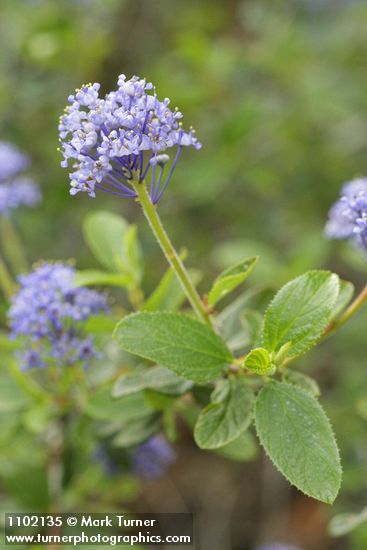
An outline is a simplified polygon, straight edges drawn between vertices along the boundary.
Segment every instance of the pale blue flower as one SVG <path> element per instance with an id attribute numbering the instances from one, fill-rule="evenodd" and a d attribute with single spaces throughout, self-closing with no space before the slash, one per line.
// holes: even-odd
<path id="1" fill-rule="evenodd" d="M 131 185 L 132 180 L 143 181 L 150 177 L 150 195 L 153 203 L 157 203 L 168 185 L 178 161 L 183 147 L 192 146 L 197 149 L 201 147 L 192 128 L 188 133 L 183 130 L 181 121 L 182 115 L 177 108 L 172 111 L 169 106 L 170 102 L 168 98 L 160 101 L 152 84 L 136 76 L 127 81 L 125 75 L 120 75 L 118 79 L 118 88 L 102 97 L 99 96 L 100 85 L 97 83 L 85 85 L 68 98 L 70 103 L 60 121 L 59 128 L 61 145 L 64 161 L 60 164 L 64 167 L 71 166 L 70 179 L 71 185 L 70 194 L 85 192 L 93 198 L 98 190 L 105 191 L 118 196 L 135 198 L 136 194 Z M 173 159 L 167 173 L 164 169 L 171 159 L 167 152 L 174 147 L 175 151 Z"/>
<path id="2" fill-rule="evenodd" d="M 367 250 L 367 178 L 359 178 L 349 182 L 342 188 L 341 197 L 332 207 L 329 212 L 329 219 L 325 228 L 325 233 L 328 238 L 343 239 L 348 239 L 357 245 Z"/>
<path id="3" fill-rule="evenodd" d="M 84 287 L 75 287 L 75 270 L 71 266 L 58 263 L 43 263 L 27 275 L 21 275 L 18 279 L 21 288 L 13 297 L 8 316 L 12 338 L 20 337 L 24 345 L 24 349 L 20 354 L 23 369 L 45 366 L 51 362 L 63 366 L 79 362 L 86 367 L 93 356 L 97 355 L 92 337 L 85 334 L 84 324 L 90 317 L 108 309 L 106 296 L 102 294 Z"/>

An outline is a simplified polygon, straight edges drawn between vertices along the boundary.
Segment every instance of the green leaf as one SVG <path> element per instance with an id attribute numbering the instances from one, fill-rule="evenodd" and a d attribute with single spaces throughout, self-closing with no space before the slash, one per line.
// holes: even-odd
<path id="1" fill-rule="evenodd" d="M 163 411 L 169 408 L 171 408 L 175 401 L 175 396 L 170 396 L 157 391 L 156 390 L 146 389 L 144 393 L 147 404 L 153 409 L 159 411 Z"/>
<path id="2" fill-rule="evenodd" d="M 131 394 L 146 389 L 157 390 L 161 392 L 170 394 L 175 393 L 179 395 L 189 390 L 192 386 L 192 382 L 188 381 L 162 366 L 156 366 L 149 368 L 142 368 L 127 372 L 117 379 L 112 391 L 113 397 L 118 397 Z"/>
<path id="3" fill-rule="evenodd" d="M 310 271 L 286 284 L 276 295 L 267 309 L 264 319 L 262 345 L 270 351 L 278 351 L 287 341 L 291 342 L 288 355 L 293 356 L 300 355 L 312 346 L 320 338 L 330 319 L 339 294 L 339 279 L 336 275 L 326 271 Z"/>
<path id="4" fill-rule="evenodd" d="M 248 344 L 254 347 L 258 347 L 259 343 L 261 340 L 261 334 L 263 322 L 263 317 L 260 312 L 251 309 L 247 309 L 243 311 L 242 320 L 244 325 L 245 333 L 247 337 Z"/>
<path id="5" fill-rule="evenodd" d="M 356 404 L 356 408 L 359 415 L 365 420 L 367 420 L 367 397 L 363 397 L 359 399 L 358 399 Z"/>
<path id="6" fill-rule="evenodd" d="M 117 326 L 114 335 L 123 349 L 129 352 L 167 367 L 183 377 L 196 382 L 206 382 L 219 377 L 232 360 L 232 356 L 223 341 L 211 330 L 204 324 L 185 315 L 172 313 L 157 313 L 143 312 L 133 314 L 123 318 Z"/>
<path id="7" fill-rule="evenodd" d="M 247 429 L 252 419 L 252 410 L 254 398 L 253 390 L 240 379 L 231 379 L 221 382 L 213 393 L 212 398 L 212 403 L 203 409 L 200 414 L 194 429 L 194 438 L 199 447 L 203 449 L 214 449 L 225 445 L 238 437 L 241 433 Z"/>
<path id="8" fill-rule="evenodd" d="M 166 272 L 158 285 L 146 301 L 142 308 L 143 311 L 177 311 L 186 300 L 186 296 L 177 278 L 173 269 L 169 268 Z M 189 272 L 190 277 L 194 285 L 198 284 L 201 278 L 201 273 L 196 270 L 190 269 Z"/>
<path id="9" fill-rule="evenodd" d="M 96 285 L 111 286 L 128 287 L 131 283 L 131 278 L 124 274 L 120 274 L 101 271 L 95 270 L 86 270 L 82 271 L 77 271 L 75 278 L 75 286 L 85 286 Z"/>
<path id="10" fill-rule="evenodd" d="M 127 222 L 122 217 L 112 213 L 101 211 L 89 213 L 84 221 L 83 230 L 86 242 L 95 256 L 102 265 L 112 273 L 123 274 L 136 284 L 140 281 L 142 274 L 142 257 L 139 244 L 137 239 L 135 226 L 129 226 Z"/>
<path id="11" fill-rule="evenodd" d="M 115 447 L 128 447 L 136 445 L 144 441 L 159 431 L 160 427 L 161 415 L 156 413 L 155 414 L 139 419 L 131 421 L 123 425 L 122 429 L 114 438 L 112 442 Z"/>
<path id="12" fill-rule="evenodd" d="M 0 446 L 6 444 L 12 437 L 17 428 L 19 421 L 19 415 L 14 414 L 13 412 L 5 413 L 2 412 L 0 416 Z"/>
<path id="13" fill-rule="evenodd" d="M 174 407 L 170 407 L 163 411 L 163 427 L 165 435 L 170 442 L 174 442 L 178 440 L 179 435 L 176 423 L 176 411 Z"/>
<path id="14" fill-rule="evenodd" d="M 256 442 L 252 434 L 247 430 L 246 430 L 237 438 L 224 446 L 214 450 L 215 453 L 227 459 L 239 462 L 246 462 L 252 460 L 256 457 L 257 451 L 257 447 Z"/>
<path id="15" fill-rule="evenodd" d="M 146 404 L 143 392 L 136 393 L 132 395 L 128 395 L 118 400 L 114 400 L 111 396 L 111 389 L 107 387 L 98 390 L 94 393 L 90 395 L 86 404 L 86 413 L 91 417 L 97 420 L 104 420 L 127 421 L 143 417 L 149 415 L 152 411 Z"/>
<path id="16" fill-rule="evenodd" d="M 23 392 L 23 391 L 12 378 L 9 378 L 4 376 L 0 378 L 0 413 L 14 413 L 19 411 L 26 407 L 31 401 L 27 394 Z M 25 373 L 24 376 L 28 376 Z"/>
<path id="17" fill-rule="evenodd" d="M 283 366 L 288 357 L 290 348 L 291 348 L 291 342 L 286 342 L 286 343 L 282 345 L 278 351 L 274 354 L 274 362 L 277 367 L 279 367 Z"/>
<path id="18" fill-rule="evenodd" d="M 290 384 L 272 381 L 265 385 L 257 397 L 255 408 L 255 420 L 256 428 L 260 441 L 268 455 L 278 469 L 290 482 L 307 495 L 327 503 L 332 503 L 335 499 L 341 484 L 341 465 L 337 445 L 329 421 L 317 400 L 308 393 Z"/>
<path id="19" fill-rule="evenodd" d="M 227 344 L 232 352 L 242 354 L 250 344 L 257 347 L 262 343 L 256 337 L 256 344 L 251 341 L 259 327 L 254 326 L 258 322 L 250 320 L 250 326 L 246 317 L 246 313 L 249 309 L 258 311 L 263 309 L 264 297 L 268 302 L 267 290 L 251 288 L 244 292 L 220 312 L 216 318 L 216 323 L 220 335 Z M 262 327 L 262 316 L 261 319 L 261 325 L 260 330 Z"/>
<path id="20" fill-rule="evenodd" d="M 308 392 L 312 395 L 316 397 L 320 396 L 320 389 L 317 383 L 314 379 L 303 373 L 293 370 L 288 370 L 288 369 L 284 371 L 283 380 L 300 388 Z"/>
<path id="21" fill-rule="evenodd" d="M 255 348 L 247 355 L 244 362 L 244 366 L 248 369 L 260 375 L 267 375 L 275 373 L 275 366 L 272 362 L 271 356 L 267 350 L 263 348 Z"/>
<path id="22" fill-rule="evenodd" d="M 213 306 L 217 303 L 229 293 L 239 286 L 252 272 L 258 261 L 258 257 L 254 256 L 243 261 L 229 268 L 220 274 L 215 281 L 208 295 L 208 301 L 209 305 Z"/>
<path id="23" fill-rule="evenodd" d="M 144 265 L 143 260 L 143 256 L 139 241 L 137 235 L 137 226 L 133 225 L 129 225 L 123 239 L 124 243 L 124 249 L 128 263 L 129 269 L 133 272 L 135 281 L 140 282 L 142 278 Z"/>
<path id="24" fill-rule="evenodd" d="M 93 253 L 103 266 L 112 272 L 119 273 L 128 271 L 126 254 L 123 248 L 124 237 L 128 229 L 128 224 L 122 217 L 115 214 L 103 211 L 89 213 L 86 217 L 83 227 L 84 235 L 87 243 Z"/>
<path id="25" fill-rule="evenodd" d="M 353 296 L 354 292 L 354 285 L 348 281 L 340 280 L 340 289 L 338 297 L 333 310 L 331 318 L 333 319 L 337 317 L 344 310 L 351 300 Z"/>
<path id="26" fill-rule="evenodd" d="M 349 513 L 340 514 L 336 516 L 330 521 L 328 529 L 330 535 L 336 537 L 343 536 L 352 531 L 356 528 L 362 524 L 367 522 L 367 506 L 359 512 L 355 514 Z"/>
<path id="27" fill-rule="evenodd" d="M 46 403 L 38 403 L 32 407 L 28 408 L 23 414 L 22 419 L 24 424 L 29 431 L 35 433 L 39 433 L 46 429 L 48 424 L 50 420 L 55 414 L 55 412 L 52 408 L 48 402 Z"/>
<path id="28" fill-rule="evenodd" d="M 101 314 L 99 315 L 95 315 L 87 320 L 85 324 L 85 329 L 86 333 L 101 334 L 107 334 L 110 336 L 114 329 L 116 324 L 116 320 L 109 314 Z"/>

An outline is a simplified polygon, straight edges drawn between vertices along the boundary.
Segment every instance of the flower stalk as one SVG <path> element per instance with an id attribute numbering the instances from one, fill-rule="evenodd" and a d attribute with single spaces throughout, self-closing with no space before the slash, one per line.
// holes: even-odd
<path id="1" fill-rule="evenodd" d="M 0 257 L 0 286 L 6 299 L 10 299 L 14 291 L 14 286 L 12 278 L 4 261 Z"/>
<path id="2" fill-rule="evenodd" d="M 155 237 L 165 256 L 175 273 L 193 309 L 199 318 L 212 329 L 213 325 L 210 317 L 201 299 L 190 278 L 184 265 L 166 232 L 159 217 L 156 206 L 152 202 L 144 182 L 139 182 L 133 181 L 132 185 L 137 195 L 137 199 L 141 206 Z"/>
<path id="3" fill-rule="evenodd" d="M 340 318 L 333 321 L 326 328 L 324 333 L 324 337 L 325 337 L 332 333 L 351 318 L 362 306 L 367 300 L 367 285 L 366 285 L 346 310 Z"/>
<path id="4" fill-rule="evenodd" d="M 9 216 L 1 216 L 1 230 L 4 253 L 15 274 L 26 273 L 28 270 L 28 263 L 25 255 L 25 251 L 13 222 Z"/>

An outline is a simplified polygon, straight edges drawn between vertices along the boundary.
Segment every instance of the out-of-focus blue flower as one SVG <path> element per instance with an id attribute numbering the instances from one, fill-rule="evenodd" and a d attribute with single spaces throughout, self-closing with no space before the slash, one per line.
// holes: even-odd
<path id="1" fill-rule="evenodd" d="M 182 115 L 177 108 L 172 111 L 169 107 L 170 99 L 158 100 L 155 89 L 152 84 L 136 76 L 127 81 L 125 75 L 119 75 L 117 90 L 110 92 L 103 98 L 99 97 L 100 84 L 96 83 L 85 85 L 74 94 L 69 96 L 69 105 L 60 120 L 59 128 L 62 152 L 65 160 L 60 164 L 66 168 L 70 159 L 73 167 L 70 175 L 72 196 L 81 191 L 94 198 L 97 190 L 105 191 L 121 197 L 135 197 L 136 195 L 130 184 L 131 180 L 144 181 L 150 175 L 151 179 L 150 192 L 152 202 L 157 203 L 170 181 L 183 147 L 192 146 L 198 149 L 202 146 L 197 140 L 193 129 L 185 133 L 180 122 Z M 172 148 L 176 149 L 173 162 L 165 152 Z M 164 167 L 170 164 L 167 175 Z"/>
<path id="2" fill-rule="evenodd" d="M 349 239 L 357 245 L 367 250 L 367 178 L 359 178 L 347 183 L 342 189 L 341 197 L 332 207 L 329 212 L 329 219 L 325 228 L 326 237 L 338 239 Z"/>
<path id="3" fill-rule="evenodd" d="M 157 479 L 164 476 L 169 466 L 175 461 L 176 455 L 172 447 L 162 435 L 158 435 L 151 438 L 136 448 L 133 453 L 133 470 L 136 475 L 148 479 Z"/>
<path id="4" fill-rule="evenodd" d="M 75 270 L 70 266 L 59 263 L 43 263 L 27 275 L 21 275 L 18 279 L 21 289 L 14 295 L 8 314 L 12 337 L 23 337 L 24 349 L 20 354 L 23 369 L 35 367 L 43 367 L 49 364 L 68 365 L 79 362 L 86 367 L 93 356 L 97 355 L 92 338 L 87 336 L 83 328 L 84 322 L 92 316 L 107 310 L 107 300 L 105 295 L 83 287 L 76 287 L 74 283 Z"/>
<path id="5" fill-rule="evenodd" d="M 21 174 L 30 164 L 30 160 L 28 156 L 21 152 L 12 144 L 5 142 L 0 142 L 0 215 L 6 214 L 10 211 L 23 205 L 32 207 L 37 205 L 41 200 L 41 194 L 38 186 L 32 179 Z"/>
<path id="6" fill-rule="evenodd" d="M 24 171 L 30 165 L 30 161 L 29 157 L 12 144 L 7 142 L 0 142 L 0 181 L 8 180 L 12 178 L 17 174 Z"/>
<path id="7" fill-rule="evenodd" d="M 10 183 L 6 183 L 0 184 L 0 214 L 5 215 L 11 210 L 23 206 L 33 207 L 38 205 L 41 201 L 42 197 L 38 186 L 31 178 L 25 177 L 20 177 L 15 179 Z"/>
<path id="8" fill-rule="evenodd" d="M 269 543 L 255 548 L 255 550 L 303 550 L 299 547 L 292 545 L 280 543 Z"/>

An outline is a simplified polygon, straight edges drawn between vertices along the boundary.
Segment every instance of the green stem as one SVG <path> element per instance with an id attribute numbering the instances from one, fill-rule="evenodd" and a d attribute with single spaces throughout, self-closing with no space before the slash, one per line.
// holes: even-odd
<path id="1" fill-rule="evenodd" d="M 213 326 L 209 314 L 206 309 L 189 276 L 184 265 L 169 238 L 162 224 L 157 211 L 156 206 L 152 204 L 144 183 L 131 182 L 136 192 L 144 213 L 155 236 L 165 256 L 175 273 L 193 309 L 199 318 L 207 324 L 211 329 Z"/>
<path id="2" fill-rule="evenodd" d="M 4 253 L 15 274 L 24 273 L 28 271 L 28 263 L 25 256 L 24 248 L 14 225 L 10 217 L 6 216 L 1 216 L 1 236 Z"/>
<path id="3" fill-rule="evenodd" d="M 323 337 L 327 336 L 332 333 L 352 317 L 362 306 L 367 300 L 367 284 L 346 310 L 340 318 L 332 321 L 325 330 Z"/>
<path id="4" fill-rule="evenodd" d="M 11 276 L 6 265 L 2 259 L 0 257 L 0 286 L 6 299 L 10 299 L 14 291 L 14 284 Z"/>

